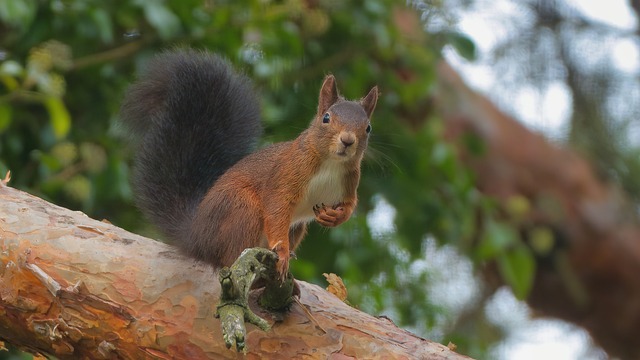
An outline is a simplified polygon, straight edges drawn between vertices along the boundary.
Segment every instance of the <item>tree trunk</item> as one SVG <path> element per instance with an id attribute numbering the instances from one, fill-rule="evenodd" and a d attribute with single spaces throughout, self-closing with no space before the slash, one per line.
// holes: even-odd
<path id="1" fill-rule="evenodd" d="M 233 350 L 226 349 L 222 338 L 219 320 L 214 317 L 220 289 L 214 269 L 180 255 L 172 247 L 125 231 L 107 223 L 94 220 L 79 212 L 73 212 L 17 190 L 6 187 L 0 183 L 0 237 L 2 269 L 0 275 L 0 338 L 14 345 L 32 352 L 52 354 L 61 359 L 182 359 L 243 358 Z M 301 303 L 309 309 L 316 321 L 310 320 L 296 303 L 280 322 L 255 306 L 252 310 L 269 321 L 273 328 L 266 334 L 250 324 L 246 341 L 249 350 L 244 358 L 253 359 L 311 359 L 390 358 L 399 359 L 466 359 L 442 345 L 418 337 L 397 327 L 387 319 L 373 317 L 346 305 L 334 296 L 317 286 L 300 281 Z"/>
<path id="2" fill-rule="evenodd" d="M 637 210 L 627 204 L 619 189 L 598 179 L 587 162 L 574 152 L 551 145 L 541 136 L 530 131 L 513 119 L 500 112 L 491 102 L 469 89 L 451 67 L 443 63 L 439 70 L 439 103 L 450 138 L 455 139 L 466 133 L 478 137 L 485 147 L 481 155 L 462 154 L 462 158 L 474 169 L 478 188 L 484 193 L 497 199 L 506 208 L 513 198 L 526 199 L 531 210 L 517 224 L 524 240 L 533 248 L 536 258 L 537 269 L 532 290 L 527 300 L 536 313 L 567 320 L 587 329 L 595 341 L 611 355 L 627 359 L 640 359 L 638 339 L 640 332 L 640 228 L 637 221 Z M 532 233 L 535 229 L 547 231 L 553 236 L 552 248 L 546 253 L 535 252 Z"/>

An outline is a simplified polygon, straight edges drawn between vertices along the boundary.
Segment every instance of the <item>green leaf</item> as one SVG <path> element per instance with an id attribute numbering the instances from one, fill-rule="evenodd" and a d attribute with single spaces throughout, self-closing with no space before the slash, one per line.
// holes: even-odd
<path id="1" fill-rule="evenodd" d="M 471 133 L 465 133 L 462 138 L 467 150 L 473 155 L 478 156 L 485 154 L 487 150 L 487 147 L 484 141 L 480 137 L 475 134 Z"/>
<path id="2" fill-rule="evenodd" d="M 58 139 L 65 137 L 68 133 L 70 129 L 71 125 L 71 118 L 64 104 L 60 98 L 51 97 L 46 99 L 44 103 L 49 113 L 52 127 L 55 135 Z"/>
<path id="3" fill-rule="evenodd" d="M 12 111 L 12 107 L 8 104 L 0 104 L 0 134 L 4 132 L 9 126 L 11 122 Z"/>
<path id="4" fill-rule="evenodd" d="M 534 228 L 529 231 L 529 244 L 534 252 L 535 253 L 544 256 L 548 255 L 554 248 L 556 240 L 552 231 L 550 228 L 540 226 Z"/>
<path id="5" fill-rule="evenodd" d="M 470 61 L 476 60 L 477 56 L 476 47 L 474 42 L 470 38 L 463 34 L 459 33 L 448 33 L 449 42 L 460 56 Z"/>
<path id="6" fill-rule="evenodd" d="M 180 30 L 180 20 L 177 15 L 168 9 L 165 5 L 158 2 L 147 2 L 144 6 L 144 12 L 147 20 L 158 32 L 161 38 L 166 40 L 177 34 Z"/>
<path id="7" fill-rule="evenodd" d="M 111 19 L 107 11 L 101 8 L 96 8 L 91 11 L 91 15 L 96 26 L 101 39 L 103 43 L 109 44 L 113 42 L 113 27 Z"/>
<path id="8" fill-rule="evenodd" d="M 84 202 L 88 200 L 91 195 L 92 189 L 92 185 L 88 178 L 84 176 L 78 175 L 72 178 L 67 182 L 63 186 L 65 193 L 73 199 L 79 202 Z"/>
<path id="9" fill-rule="evenodd" d="M 504 281 L 511 287 L 514 294 L 518 299 L 523 300 L 527 297 L 532 287 L 535 273 L 535 260 L 530 250 L 526 246 L 522 245 L 507 252 L 502 256 L 497 259 L 499 271 Z"/>
<path id="10" fill-rule="evenodd" d="M 518 235 L 513 227 L 493 221 L 489 221 L 486 226 L 486 229 L 482 237 L 477 250 L 477 257 L 481 260 L 486 260 L 493 259 L 505 252 L 507 248 L 517 243 Z"/>
<path id="11" fill-rule="evenodd" d="M 4 0 L 0 2 L 0 19 L 9 24 L 11 24 L 22 29 L 26 29 L 30 25 L 34 18 L 37 10 L 37 0 Z"/>

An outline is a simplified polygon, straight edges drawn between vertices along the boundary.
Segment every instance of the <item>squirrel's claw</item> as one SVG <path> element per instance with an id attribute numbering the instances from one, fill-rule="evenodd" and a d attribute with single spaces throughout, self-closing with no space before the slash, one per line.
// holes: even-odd
<path id="1" fill-rule="evenodd" d="M 291 252 L 289 250 L 287 246 L 286 250 L 283 242 L 284 241 L 279 241 L 270 249 L 278 254 L 278 261 L 276 265 L 276 270 L 278 273 L 280 280 L 284 280 L 289 270 L 289 260 L 291 256 Z"/>
<path id="2" fill-rule="evenodd" d="M 276 271 L 278 272 L 278 276 L 279 280 L 284 281 L 286 278 L 289 271 L 289 256 L 283 257 L 279 256 L 279 259 L 277 264 L 276 265 Z"/>

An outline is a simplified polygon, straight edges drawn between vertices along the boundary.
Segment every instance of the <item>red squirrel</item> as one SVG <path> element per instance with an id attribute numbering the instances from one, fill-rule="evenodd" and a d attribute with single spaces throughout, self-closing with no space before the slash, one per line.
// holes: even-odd
<path id="1" fill-rule="evenodd" d="M 371 129 L 370 120 L 377 102 L 378 91 L 376 86 L 360 101 L 348 101 L 339 95 L 334 76 L 326 75 L 320 91 L 317 111 L 308 128 L 292 141 L 277 143 L 254 151 L 262 132 L 259 105 L 250 82 L 246 77 L 235 72 L 228 62 L 215 54 L 192 50 L 174 50 L 160 54 L 151 61 L 142 75 L 128 90 L 121 110 L 121 121 L 137 145 L 133 175 L 133 185 L 138 207 L 168 238 L 190 256 L 218 267 L 231 265 L 244 249 L 259 246 L 274 250 L 278 256 L 278 271 L 283 278 L 288 269 L 290 255 L 299 245 L 307 230 L 307 223 L 313 220 L 326 227 L 334 227 L 349 219 L 357 203 L 356 191 L 360 177 L 360 166 Z"/>

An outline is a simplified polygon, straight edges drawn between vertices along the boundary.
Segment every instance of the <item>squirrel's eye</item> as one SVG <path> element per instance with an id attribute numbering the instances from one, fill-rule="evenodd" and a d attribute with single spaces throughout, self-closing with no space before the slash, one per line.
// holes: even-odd
<path id="1" fill-rule="evenodd" d="M 366 133 L 370 133 L 372 129 L 371 125 L 369 124 L 366 129 L 366 131 L 365 129 Z"/>
<path id="2" fill-rule="evenodd" d="M 329 123 L 330 119 L 330 115 L 329 113 L 325 113 L 323 117 L 323 123 Z"/>

